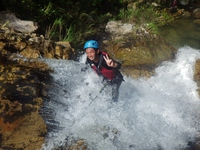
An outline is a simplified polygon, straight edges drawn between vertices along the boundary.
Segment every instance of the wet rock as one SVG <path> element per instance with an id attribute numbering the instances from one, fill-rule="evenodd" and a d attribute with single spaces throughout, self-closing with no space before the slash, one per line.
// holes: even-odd
<path id="1" fill-rule="evenodd" d="M 69 42 L 54 42 L 46 40 L 44 40 L 44 37 L 39 35 L 35 37 L 35 34 L 32 35 L 31 33 L 30 35 L 24 34 L 8 33 L 7 36 L 4 36 L 5 33 L 0 33 L 0 43 L 0 50 L 4 51 L 4 53 L 13 53 L 22 55 L 23 57 L 30 58 L 39 58 L 43 57 L 47 58 L 66 59 L 72 59 L 76 54 L 74 50 L 71 46 Z"/>
<path id="2" fill-rule="evenodd" d="M 75 149 L 79 150 L 77 149 L 86 150 L 88 149 L 86 143 L 85 144 L 84 140 L 79 140 L 77 141 L 73 144 L 73 145 L 68 148 L 68 150 L 77 150 Z"/>
<path id="3" fill-rule="evenodd" d="M 53 71 L 48 66 L 48 65 L 36 59 L 42 57 L 60 59 L 71 59 L 75 52 L 68 42 L 54 42 L 46 39 L 41 35 L 37 35 L 36 33 L 32 33 L 36 28 L 35 24 L 32 22 L 20 20 L 11 14 L 0 14 L 1 19 L 0 26 L 0 98 L 0 148 L 5 149 L 16 149 L 33 150 L 40 149 L 43 143 L 47 131 L 45 123 L 40 113 L 40 109 L 43 104 L 43 100 L 46 96 L 47 83 L 51 77 L 49 74 Z M 10 19 L 9 24 L 6 19 Z"/>
<path id="4" fill-rule="evenodd" d="M 43 57 L 47 58 L 66 59 L 72 59 L 76 54 L 74 50 L 71 46 L 69 42 L 56 42 L 45 39 L 43 35 L 39 35 L 35 33 L 32 33 L 37 29 L 37 25 L 34 22 L 30 21 L 24 21 L 19 19 L 14 16 L 14 14 L 6 12 L 0 12 L 0 49 L 1 53 L 6 53 L 10 55 L 10 53 L 20 54 L 24 57 L 29 58 L 38 58 Z"/>
<path id="5" fill-rule="evenodd" d="M 189 11 L 179 10 L 180 13 L 182 18 L 190 18 L 192 15 Z"/>
<path id="6" fill-rule="evenodd" d="M 200 19 L 197 19 L 192 22 L 196 25 L 199 26 L 200 26 Z"/>
<path id="7" fill-rule="evenodd" d="M 71 46 L 69 42 L 59 41 L 57 42 L 55 42 L 55 56 L 56 56 L 60 59 L 71 59 L 74 54 L 76 53 L 75 51 Z"/>
<path id="8" fill-rule="evenodd" d="M 154 71 L 155 67 L 156 67 L 164 61 L 174 59 L 177 50 L 166 41 L 157 35 L 150 32 L 144 27 L 136 27 L 133 22 L 133 24 L 126 29 L 128 30 L 123 30 L 123 28 L 128 25 L 118 21 L 112 21 L 107 24 L 106 29 L 105 31 L 108 33 L 109 37 L 102 41 L 102 43 L 101 47 L 102 47 L 115 59 L 119 61 L 121 61 L 123 67 L 122 70 L 126 75 L 131 76 L 135 78 L 142 77 L 147 77 L 152 75 Z"/>
<path id="9" fill-rule="evenodd" d="M 12 102 L 9 100 L 1 100 L 0 103 L 1 108 L 0 110 L 0 114 L 4 117 L 0 117 L 0 126 L 1 142 L 0 146 L 1 148 L 10 149 L 21 149 L 34 150 L 40 148 L 41 146 L 44 142 L 44 136 L 46 132 L 46 127 L 42 117 L 40 116 L 38 112 L 39 106 L 37 106 L 20 103 L 17 101 Z"/>
<path id="10" fill-rule="evenodd" d="M 197 90 L 200 96 L 200 59 L 198 59 L 195 64 L 194 78 L 194 80 L 197 84 L 198 88 Z"/>
<path id="11" fill-rule="evenodd" d="M 193 12 L 193 14 L 194 18 L 199 19 L 200 19 L 200 8 L 196 8 Z"/>
<path id="12" fill-rule="evenodd" d="M 43 119 L 40 114 L 40 109 L 43 104 L 43 99 L 46 95 L 45 93 L 46 85 L 45 81 L 49 76 L 49 72 L 50 70 L 45 63 L 34 61 L 26 61 L 18 59 L 17 60 L 10 61 L 10 63 L 6 65 L 2 61 L 0 67 L 0 101 L 0 138 L 1 136 L 0 148 L 7 149 L 16 149 L 33 150 L 40 149 L 44 141 L 46 133 L 46 125 Z M 4 59 L 8 62 L 8 57 Z"/>

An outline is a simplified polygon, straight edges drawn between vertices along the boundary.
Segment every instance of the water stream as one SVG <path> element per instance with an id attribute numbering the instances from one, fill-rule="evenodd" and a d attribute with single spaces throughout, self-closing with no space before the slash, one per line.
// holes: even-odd
<path id="1" fill-rule="evenodd" d="M 111 101 L 111 89 L 100 81 L 103 80 L 97 76 L 91 68 L 85 69 L 85 64 L 68 60 L 59 60 L 49 59 L 45 60 L 55 71 L 52 75 L 53 77 L 52 82 L 53 84 L 48 94 L 49 97 L 45 104 L 44 112 L 45 120 L 50 129 L 48 133 L 47 140 L 42 149 L 49 150 L 60 147 L 64 147 L 65 143 L 72 144 L 75 140 L 82 139 L 87 145 L 88 150 L 167 150 L 176 150 L 187 147 L 189 142 L 194 142 L 196 137 L 199 137 L 199 132 L 200 100 L 197 91 L 197 85 L 193 80 L 193 76 L 194 66 L 196 59 L 200 58 L 200 52 L 194 48 L 188 47 L 179 48 L 175 61 L 163 62 L 156 70 L 156 75 L 148 79 L 143 79 L 135 80 L 125 76 L 125 82 L 123 82 L 120 88 L 119 101 L 115 103 Z"/>

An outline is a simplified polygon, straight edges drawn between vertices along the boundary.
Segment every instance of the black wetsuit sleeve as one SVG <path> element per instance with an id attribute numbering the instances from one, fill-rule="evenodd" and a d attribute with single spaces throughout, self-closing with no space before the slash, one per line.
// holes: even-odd
<path id="1" fill-rule="evenodd" d="M 113 68 L 117 70 L 121 68 L 121 63 L 120 63 L 116 61 L 113 61 L 118 64 L 116 68 Z"/>

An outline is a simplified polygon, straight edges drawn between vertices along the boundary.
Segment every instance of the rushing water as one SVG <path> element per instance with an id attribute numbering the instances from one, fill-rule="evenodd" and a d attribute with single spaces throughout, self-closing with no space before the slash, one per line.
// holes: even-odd
<path id="1" fill-rule="evenodd" d="M 53 77 L 52 81 L 53 85 L 48 94 L 49 98 L 45 105 L 44 111 L 47 124 L 50 128 L 45 144 L 42 149 L 46 150 L 50 150 L 54 148 L 62 147 L 66 142 L 69 144 L 78 139 L 82 139 L 87 144 L 88 150 L 154 150 L 158 149 L 171 150 L 176 150 L 187 147 L 188 143 L 194 141 L 199 135 L 200 100 L 197 91 L 197 85 L 193 80 L 194 65 L 197 58 L 200 58 L 200 52 L 189 47 L 180 48 L 174 61 L 165 62 L 156 69 L 156 75 L 148 79 L 143 79 L 135 80 L 125 76 L 125 82 L 123 82 L 120 88 L 119 100 L 116 104 L 111 101 L 111 91 L 109 87 L 102 84 L 100 79 L 91 68 L 85 69 L 85 64 L 67 60 L 55 60 L 51 59 L 45 60 L 55 71 L 52 75 Z"/>

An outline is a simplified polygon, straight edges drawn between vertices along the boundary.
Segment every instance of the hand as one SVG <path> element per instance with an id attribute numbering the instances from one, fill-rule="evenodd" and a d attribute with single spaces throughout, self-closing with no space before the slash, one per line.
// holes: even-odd
<path id="1" fill-rule="evenodd" d="M 106 54 L 107 55 L 102 57 L 104 58 L 106 62 L 109 67 L 116 67 L 116 63 L 111 59 L 110 59 L 108 55 Z"/>

